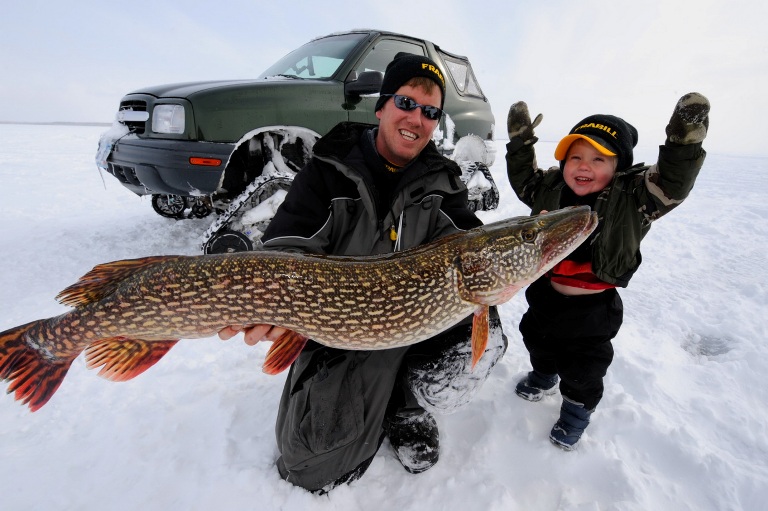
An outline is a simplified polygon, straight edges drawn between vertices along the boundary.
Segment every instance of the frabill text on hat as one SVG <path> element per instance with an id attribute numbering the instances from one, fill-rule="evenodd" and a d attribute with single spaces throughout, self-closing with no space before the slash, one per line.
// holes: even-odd
<path id="1" fill-rule="evenodd" d="M 588 123 L 589 124 L 584 124 L 580 126 L 573 130 L 573 133 L 577 133 L 579 131 L 583 129 L 591 128 L 600 130 L 604 131 L 610 135 L 614 138 L 617 138 L 617 131 L 611 127 L 602 124 Z"/>

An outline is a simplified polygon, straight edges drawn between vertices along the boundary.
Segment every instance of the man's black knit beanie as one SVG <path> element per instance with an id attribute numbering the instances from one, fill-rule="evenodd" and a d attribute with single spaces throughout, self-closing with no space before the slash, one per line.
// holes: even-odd
<path id="1" fill-rule="evenodd" d="M 425 77 L 431 79 L 439 86 L 441 94 L 441 100 L 440 107 L 443 108 L 445 97 L 445 79 L 442 72 L 438 67 L 435 62 L 427 57 L 403 52 L 399 52 L 387 66 L 384 76 L 380 92 L 381 96 L 376 103 L 375 110 L 377 111 L 381 109 L 389 98 L 388 94 L 394 94 L 404 84 L 413 77 Z"/>

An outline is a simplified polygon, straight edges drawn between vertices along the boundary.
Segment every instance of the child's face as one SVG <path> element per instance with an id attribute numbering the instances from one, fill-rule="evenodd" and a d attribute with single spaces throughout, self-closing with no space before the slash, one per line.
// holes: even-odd
<path id="1" fill-rule="evenodd" d="M 610 183 L 615 173 L 617 164 L 617 158 L 603 155 L 590 144 L 583 140 L 576 140 L 570 147 L 566 157 L 563 174 L 567 186 L 579 197 L 600 191 Z"/>

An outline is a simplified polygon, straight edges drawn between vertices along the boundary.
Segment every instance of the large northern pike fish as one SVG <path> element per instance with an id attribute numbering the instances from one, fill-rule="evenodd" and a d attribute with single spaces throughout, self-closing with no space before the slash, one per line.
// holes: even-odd
<path id="1" fill-rule="evenodd" d="M 228 325 L 275 324 L 291 330 L 272 344 L 264 363 L 264 371 L 274 375 L 291 365 L 309 338 L 333 348 L 364 350 L 395 348 L 423 341 L 447 329 L 474 313 L 472 340 L 473 365 L 484 352 L 488 334 L 488 307 L 506 302 L 522 287 L 531 283 L 583 242 L 597 225 L 596 216 L 587 206 L 560 210 L 538 216 L 509 219 L 445 237 L 416 249 L 380 256 L 358 257 L 325 256 L 266 251 L 196 256 L 160 256 L 100 264 L 56 297 L 61 303 L 75 308 L 61 315 L 32 322 L 0 333 L 0 378 L 10 382 L 8 391 L 33 411 L 43 406 L 58 388 L 74 359 L 84 350 L 87 368 L 101 367 L 99 375 L 116 382 L 131 379 L 153 365 L 181 338 L 210 337 Z"/>

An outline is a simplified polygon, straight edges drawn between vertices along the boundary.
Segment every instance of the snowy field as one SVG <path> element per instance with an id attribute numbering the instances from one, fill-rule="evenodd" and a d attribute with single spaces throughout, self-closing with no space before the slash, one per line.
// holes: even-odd
<path id="1" fill-rule="evenodd" d="M 621 292 L 625 305 L 625 323 L 615 342 L 616 356 L 606 379 L 606 393 L 577 451 L 568 453 L 551 446 L 547 435 L 559 412 L 560 394 L 532 404 L 513 395 L 514 384 L 530 367 L 516 325 L 526 306 L 522 293 L 500 308 L 511 348 L 474 402 L 452 415 L 438 417 L 441 435 L 441 462 L 417 477 L 402 470 L 386 441 L 364 478 L 319 498 L 280 480 L 273 464 L 277 456 L 273 432 L 276 409 L 285 375 L 267 376 L 260 371 L 267 345 L 249 348 L 238 338 L 224 343 L 215 338 L 181 342 L 157 365 L 131 382 L 112 383 L 97 377 L 78 357 L 54 398 L 35 414 L 6 395 L 0 396 L 0 510 L 41 510 L 392 510 L 639 510 L 760 510 L 768 499 L 768 354 L 766 253 L 768 246 L 768 159 L 710 154 L 689 200 L 655 225 L 643 244 L 644 263 L 628 289 Z M 100 177 L 93 160 L 101 127 L 0 125 L 0 238 L 3 248 L 0 276 L 0 330 L 67 311 L 53 297 L 99 262 L 161 254 L 198 254 L 200 238 L 212 219 L 173 221 L 155 215 L 148 199 L 131 194 L 109 175 Z M 498 210 L 480 214 L 485 222 L 528 213 L 511 192 L 504 169 L 504 141 L 500 140 L 493 172 L 503 199 Z M 655 142 L 643 133 L 635 161 L 655 162 Z M 552 165 L 552 141 L 538 143 L 540 165 Z"/>

